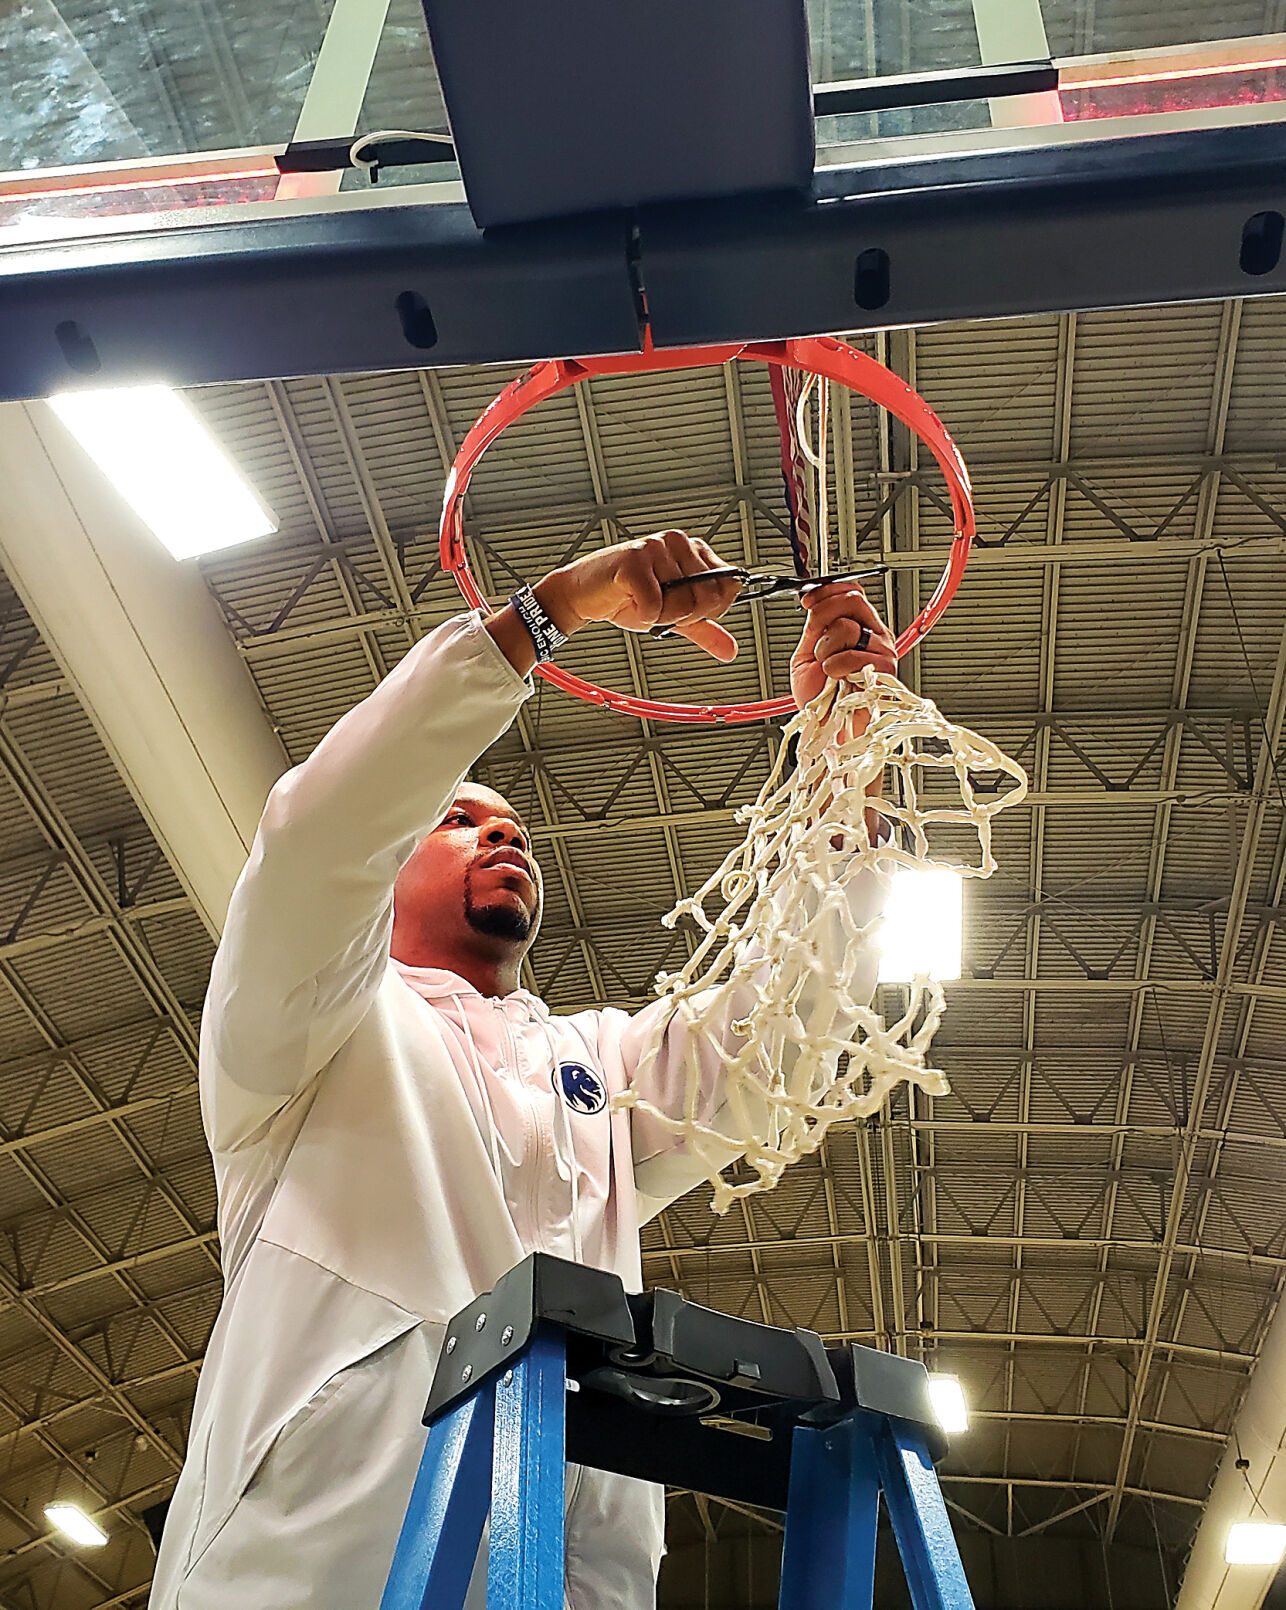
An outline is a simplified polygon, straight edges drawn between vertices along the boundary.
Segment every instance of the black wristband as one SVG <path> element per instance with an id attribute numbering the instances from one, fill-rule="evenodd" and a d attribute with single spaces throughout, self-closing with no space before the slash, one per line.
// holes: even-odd
<path id="1" fill-rule="evenodd" d="M 557 651 L 567 642 L 567 638 L 547 615 L 529 586 L 524 586 L 511 596 L 509 602 L 531 638 L 535 652 L 537 664 L 542 664 L 552 660 Z"/>

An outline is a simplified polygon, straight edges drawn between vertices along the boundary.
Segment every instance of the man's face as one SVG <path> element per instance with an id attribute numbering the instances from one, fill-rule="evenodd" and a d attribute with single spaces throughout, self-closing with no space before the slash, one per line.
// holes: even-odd
<path id="1" fill-rule="evenodd" d="M 450 966 L 451 953 L 522 956 L 534 940 L 541 909 L 540 872 L 530 852 L 530 832 L 501 795 L 483 785 L 464 783 L 440 824 L 421 842 L 400 873 L 395 886 L 394 957 L 410 964 Z"/>

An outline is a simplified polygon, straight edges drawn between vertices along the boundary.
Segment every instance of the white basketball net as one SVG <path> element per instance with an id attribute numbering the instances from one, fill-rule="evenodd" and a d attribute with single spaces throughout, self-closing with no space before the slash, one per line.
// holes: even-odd
<path id="1" fill-rule="evenodd" d="M 715 1213 L 725 1213 L 735 1200 L 774 1187 L 788 1165 L 820 1147 L 832 1124 L 874 1114 L 897 1083 L 915 1084 L 932 1096 L 948 1093 L 947 1079 L 926 1060 L 945 1005 L 941 985 L 924 975 L 911 982 L 903 1014 L 890 1024 L 853 994 L 872 983 L 878 966 L 880 919 L 860 922 L 853 881 L 898 868 L 948 869 L 970 878 L 987 878 L 996 869 L 991 847 L 991 820 L 1023 799 L 1029 783 L 1021 767 L 985 738 L 948 721 L 931 701 L 915 694 L 894 677 L 867 668 L 859 681 L 832 683 L 785 728 L 785 739 L 797 738 L 797 764 L 786 776 L 787 740 L 754 804 L 737 813 L 749 825 L 745 840 L 698 890 L 662 919 L 669 928 L 687 918 L 703 935 L 683 969 L 656 980 L 694 1035 L 703 1036 L 723 1070 L 714 1101 L 699 1058 L 691 1058 L 683 1115 L 662 1112 L 632 1088 L 613 1099 L 616 1107 L 637 1107 L 678 1137 L 708 1169 Z M 722 1177 L 731 1144 L 743 1152 L 754 1177 L 734 1183 Z M 872 843 L 866 816 L 873 809 L 894 826 L 891 834 Z M 639 1068 L 639 1086 L 661 1053 L 665 1023 Z M 717 892 L 725 904 L 713 920 L 704 908 Z M 817 454 L 805 454 L 824 473 L 824 433 Z M 962 829 L 975 849 L 962 858 L 958 846 Z M 952 841 L 941 854 L 930 842 Z"/>
<path id="2" fill-rule="evenodd" d="M 859 682 L 832 683 L 784 729 L 798 740 L 797 767 L 785 777 L 786 742 L 755 803 L 737 813 L 749 826 L 745 840 L 692 897 L 681 900 L 663 921 L 670 928 L 686 917 L 703 935 L 683 969 L 658 976 L 658 992 L 670 997 L 695 1034 L 705 1034 L 722 1065 L 718 1127 L 713 1125 L 697 1059 L 692 1059 L 683 1116 L 661 1112 L 632 1089 L 614 1098 L 616 1106 L 637 1106 L 682 1139 L 709 1168 L 715 1213 L 723 1213 L 738 1198 L 774 1187 L 787 1165 L 818 1148 L 833 1123 L 871 1115 L 899 1081 L 917 1085 L 933 1096 L 948 1093 L 947 1079 L 926 1058 L 945 1005 L 941 986 L 923 975 L 911 983 L 903 1015 L 889 1024 L 852 994 L 858 980 L 872 980 L 877 962 L 880 918 L 859 925 L 850 894 L 854 879 L 872 872 L 948 867 L 966 877 L 988 877 L 996 866 L 991 849 L 991 819 L 1024 798 L 1028 781 L 1020 766 L 982 736 L 950 723 L 932 702 L 914 694 L 895 678 L 867 669 Z M 934 828 L 973 829 L 977 857 L 965 862 L 936 855 L 930 843 Z M 731 1140 L 744 1151 L 755 1178 L 735 1184 L 721 1177 Z M 895 825 L 893 835 L 873 844 L 866 821 L 871 807 Z M 944 775 L 955 783 L 959 799 L 942 798 L 927 781 Z M 661 1052 L 662 1035 L 646 1054 L 638 1083 Z M 1000 790 L 980 800 L 974 779 L 980 775 Z M 713 920 L 704 907 L 717 891 L 725 906 Z M 859 712 L 871 718 L 864 733 L 852 736 Z M 867 791 L 884 774 L 878 796 Z"/>

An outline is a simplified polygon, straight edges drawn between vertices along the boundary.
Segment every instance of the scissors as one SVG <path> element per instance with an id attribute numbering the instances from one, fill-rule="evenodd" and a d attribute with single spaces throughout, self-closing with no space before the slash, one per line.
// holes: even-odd
<path id="1" fill-rule="evenodd" d="M 801 595 L 805 591 L 843 581 L 861 581 L 885 574 L 886 567 L 816 576 L 802 576 L 755 572 L 743 566 L 723 566 L 661 583 L 663 593 L 676 587 L 696 582 L 736 579 L 742 583 L 741 591 L 730 607 L 787 594 Z M 650 627 L 648 635 L 658 640 L 677 636 L 676 627 L 667 624 Z"/>

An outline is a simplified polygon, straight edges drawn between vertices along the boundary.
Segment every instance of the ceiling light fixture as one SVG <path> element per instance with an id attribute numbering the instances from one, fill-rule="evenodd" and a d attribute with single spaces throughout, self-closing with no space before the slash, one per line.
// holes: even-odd
<path id="1" fill-rule="evenodd" d="M 242 476 L 186 399 L 166 386 L 155 385 L 60 393 L 49 399 L 50 407 L 131 507 L 177 559 L 192 558 L 276 532 L 278 522 Z"/>
<path id="2" fill-rule="evenodd" d="M 881 957 L 878 977 L 880 983 L 907 983 L 924 974 L 939 981 L 958 979 L 961 973 L 963 914 L 963 878 L 952 870 L 923 871 L 899 867 L 893 874 L 879 942 Z"/>
<path id="3" fill-rule="evenodd" d="M 85 1546 L 100 1546 L 108 1542 L 108 1535 L 77 1506 L 69 1503 L 54 1503 L 46 1506 L 44 1513 L 47 1520 L 73 1541 Z"/>
<path id="4" fill-rule="evenodd" d="M 930 1374 L 929 1379 L 930 1396 L 935 1415 L 942 1430 L 950 1436 L 968 1431 L 969 1421 L 968 1408 L 961 1384 L 956 1377 L 949 1375 Z"/>
<path id="5" fill-rule="evenodd" d="M 1225 1546 L 1225 1562 L 1234 1565 L 1255 1565 L 1266 1566 L 1279 1564 L 1286 1552 L 1286 1525 L 1257 1522 L 1241 1522 L 1230 1525 Z"/>

